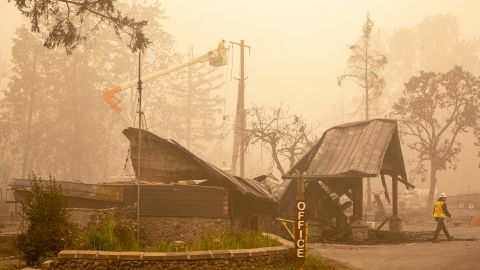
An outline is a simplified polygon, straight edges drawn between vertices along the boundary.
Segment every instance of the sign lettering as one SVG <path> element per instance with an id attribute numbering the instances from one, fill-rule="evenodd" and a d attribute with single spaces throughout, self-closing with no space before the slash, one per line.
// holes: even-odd
<path id="1" fill-rule="evenodd" d="M 305 256 L 306 242 L 306 228 L 305 213 L 306 205 L 304 201 L 300 200 L 296 202 L 296 209 L 297 213 L 295 223 L 295 246 L 296 250 L 297 258 L 304 258 Z"/>

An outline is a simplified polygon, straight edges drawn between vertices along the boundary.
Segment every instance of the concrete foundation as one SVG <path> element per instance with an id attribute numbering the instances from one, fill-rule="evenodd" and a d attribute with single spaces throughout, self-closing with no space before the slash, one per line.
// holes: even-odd
<path id="1" fill-rule="evenodd" d="M 392 232 L 401 232 L 402 230 L 402 221 L 398 216 L 394 215 L 395 216 L 390 217 L 389 222 L 389 231 Z"/>
<path id="2" fill-rule="evenodd" d="M 351 225 L 352 233 L 352 240 L 355 241 L 364 241 L 368 240 L 368 225 L 362 222 L 359 222 Z"/>

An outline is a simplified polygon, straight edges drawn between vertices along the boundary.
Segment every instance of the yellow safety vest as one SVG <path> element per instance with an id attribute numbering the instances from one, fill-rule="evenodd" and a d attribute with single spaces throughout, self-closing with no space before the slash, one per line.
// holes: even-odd
<path id="1" fill-rule="evenodd" d="M 441 201 L 437 201 L 435 204 L 434 209 L 434 213 L 433 215 L 436 219 L 437 217 L 440 218 L 444 219 L 446 218 L 446 214 L 444 212 L 442 207 L 445 202 Z"/>

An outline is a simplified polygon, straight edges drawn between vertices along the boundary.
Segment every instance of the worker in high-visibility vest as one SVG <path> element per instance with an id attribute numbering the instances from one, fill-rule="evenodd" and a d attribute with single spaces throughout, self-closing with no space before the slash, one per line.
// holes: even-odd
<path id="1" fill-rule="evenodd" d="M 437 238 L 441 230 L 442 230 L 449 241 L 453 239 L 452 238 L 449 233 L 445 225 L 445 220 L 448 215 L 450 219 L 451 215 L 448 210 L 446 201 L 447 197 L 445 193 L 441 193 L 440 198 L 436 201 L 434 206 L 433 215 L 435 219 L 437 222 L 437 227 L 434 233 L 434 237 L 433 240 L 434 242 L 438 242 Z"/>

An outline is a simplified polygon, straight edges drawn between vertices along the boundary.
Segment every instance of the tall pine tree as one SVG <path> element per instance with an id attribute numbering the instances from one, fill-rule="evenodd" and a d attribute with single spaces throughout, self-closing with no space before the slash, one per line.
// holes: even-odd
<path id="1" fill-rule="evenodd" d="M 117 39 L 114 32 L 107 27 L 101 27 L 98 33 L 68 56 L 61 50 L 47 50 L 42 47 L 41 41 L 24 28 L 18 30 L 13 49 L 13 74 L 0 106 L 0 124 L 6 127 L 0 143 L 1 149 L 8 148 L 2 153 L 14 153 L 9 158 L 9 170 L 14 178 L 33 171 L 43 174 L 53 174 L 62 180 L 103 181 L 107 176 L 122 173 L 123 163 L 128 147 L 128 142 L 121 134 L 121 130 L 127 126 L 101 99 L 101 91 L 118 84 L 135 76 L 137 56 L 132 54 Z M 159 22 L 163 16 L 163 10 L 159 4 L 149 6 L 135 5 L 130 8 L 132 13 L 143 14 L 145 18 L 152 18 L 152 22 L 146 30 L 154 34 L 159 39 L 151 49 L 145 62 L 145 69 L 156 69 L 160 66 L 166 66 L 173 53 L 171 36 L 163 30 Z M 127 91 L 121 98 L 132 99 Z"/>
<path id="2" fill-rule="evenodd" d="M 219 88 L 223 85 L 222 75 L 219 71 L 205 63 L 198 65 L 193 65 L 171 76 L 167 81 L 167 95 L 168 121 L 164 123 L 169 125 L 166 128 L 172 138 L 185 145 L 189 150 L 196 151 L 202 151 L 207 143 L 220 139 L 220 128 L 221 106 L 223 99 L 218 93 Z M 189 53 L 188 58 L 193 59 L 193 47 Z"/>

